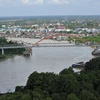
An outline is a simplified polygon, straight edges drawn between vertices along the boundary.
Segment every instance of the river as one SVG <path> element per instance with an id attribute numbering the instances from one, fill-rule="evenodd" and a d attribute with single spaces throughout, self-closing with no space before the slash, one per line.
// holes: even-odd
<path id="1" fill-rule="evenodd" d="M 85 62 L 90 60 L 90 59 L 94 57 L 91 54 L 91 53 L 93 50 L 92 48 L 88 47 L 47 47 L 43 48 L 42 47 L 38 48 L 33 48 L 32 51 L 32 56 L 28 58 L 26 58 L 22 56 L 16 56 L 13 58 L 8 59 L 3 61 L 0 61 L 0 92 L 3 93 L 8 91 L 13 92 L 16 86 L 18 86 L 25 85 L 27 81 L 28 77 L 31 73 L 35 71 L 42 72 L 51 72 L 58 73 L 65 68 L 67 68 L 72 65 L 72 64 L 76 62 L 83 61 Z"/>

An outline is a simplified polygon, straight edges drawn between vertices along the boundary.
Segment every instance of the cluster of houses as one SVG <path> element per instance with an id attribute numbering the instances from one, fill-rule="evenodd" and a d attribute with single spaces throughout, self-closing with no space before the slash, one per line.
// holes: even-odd
<path id="1" fill-rule="evenodd" d="M 30 28 L 22 28 L 22 26 L 13 26 L 7 27 L 6 25 L 2 25 L 2 28 L 0 28 L 0 36 L 3 37 L 15 37 L 30 38 L 42 38 L 46 36 L 50 33 L 53 33 L 54 35 L 53 39 L 56 39 L 61 40 L 59 39 L 64 40 L 69 36 L 67 34 L 72 34 L 76 35 L 75 34 L 79 36 L 85 36 L 96 35 L 100 34 L 100 29 L 88 28 L 82 28 L 70 29 L 68 28 L 64 25 L 60 23 L 55 23 L 57 24 L 48 23 L 50 24 L 44 24 L 40 25 L 36 24 L 30 26 Z M 57 35 L 57 36 L 54 34 L 60 34 L 59 36 Z M 60 35 L 62 34 L 66 34 L 67 35 Z"/>

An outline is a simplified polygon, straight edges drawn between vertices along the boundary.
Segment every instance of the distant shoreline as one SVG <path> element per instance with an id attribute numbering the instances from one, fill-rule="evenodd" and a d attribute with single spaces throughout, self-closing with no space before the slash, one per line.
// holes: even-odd
<path id="1" fill-rule="evenodd" d="M 100 15 L 38 15 L 34 16 L 30 15 L 26 16 L 18 15 L 20 16 L 0 16 L 0 20 L 21 20 L 25 19 L 23 20 L 28 19 L 57 19 L 55 18 L 60 19 L 66 19 L 64 18 L 71 19 L 76 19 L 78 16 L 78 19 L 84 19 L 85 18 L 86 19 L 91 18 L 95 18 L 100 19 Z"/>
<path id="2" fill-rule="evenodd" d="M 90 14 L 92 15 L 28 15 L 24 16 L 20 15 L 16 16 L 0 16 L 0 19 L 2 17 L 6 17 L 4 18 L 9 17 L 46 17 L 59 16 L 67 16 L 65 17 L 70 16 L 100 16 L 100 15 L 94 15 Z"/>

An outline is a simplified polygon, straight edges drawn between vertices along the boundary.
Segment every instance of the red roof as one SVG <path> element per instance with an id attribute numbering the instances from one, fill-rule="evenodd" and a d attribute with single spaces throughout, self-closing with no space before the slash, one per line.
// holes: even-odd
<path id="1" fill-rule="evenodd" d="M 58 25 L 56 28 L 57 29 L 65 29 L 65 26 Z"/>

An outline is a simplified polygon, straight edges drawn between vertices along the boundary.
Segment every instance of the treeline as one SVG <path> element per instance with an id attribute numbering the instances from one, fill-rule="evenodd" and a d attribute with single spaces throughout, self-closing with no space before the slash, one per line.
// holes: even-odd
<path id="1" fill-rule="evenodd" d="M 23 48 L 18 48 L 16 49 L 5 49 L 4 51 L 5 55 L 2 55 L 2 50 L 0 48 L 0 57 L 1 59 L 6 57 L 7 54 L 22 54 L 24 50 L 25 52 L 25 49 Z M 0 47 L 1 47 L 5 45 L 20 45 L 16 42 L 9 41 L 9 42 L 4 38 L 0 37 Z"/>
<path id="2" fill-rule="evenodd" d="M 62 70 L 59 74 L 55 74 L 50 72 L 45 72 L 47 73 L 41 72 L 43 73 L 34 72 L 30 75 L 26 84 L 26 86 L 17 86 L 14 93 L 10 93 L 2 94 L 1 93 L 0 100 L 100 100 L 100 57 L 96 58 L 95 58 L 86 63 L 86 65 L 84 71 L 81 71 L 80 74 L 74 72 L 72 68 L 71 67 L 67 69 Z"/>

